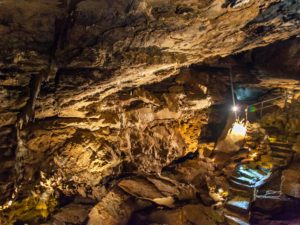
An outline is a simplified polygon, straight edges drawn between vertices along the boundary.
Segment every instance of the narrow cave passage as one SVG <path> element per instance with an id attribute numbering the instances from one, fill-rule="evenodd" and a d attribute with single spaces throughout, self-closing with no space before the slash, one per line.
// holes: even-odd
<path id="1" fill-rule="evenodd" d="M 29 0 L 16 3 L 12 0 L 0 2 L 0 159 L 0 225 L 164 225 L 300 225 L 300 76 L 299 13 L 300 5 L 298 1 L 212 0 L 167 1 L 157 0 L 55 0 L 47 1 Z"/>

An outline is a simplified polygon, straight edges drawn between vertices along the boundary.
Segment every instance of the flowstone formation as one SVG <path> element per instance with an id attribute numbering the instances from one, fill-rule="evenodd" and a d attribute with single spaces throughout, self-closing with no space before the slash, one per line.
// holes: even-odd
<path id="1" fill-rule="evenodd" d="M 225 205 L 232 200 L 230 181 L 240 159 L 244 162 L 259 159 L 240 152 L 233 155 L 216 151 L 215 147 L 226 132 L 233 115 L 229 110 L 232 103 L 230 73 L 234 76 L 233 81 L 244 90 L 255 88 L 264 90 L 264 96 L 279 95 L 274 89 L 299 90 L 299 15 L 300 5 L 299 1 L 261 0 L 225 0 L 186 1 L 140 0 L 33 0 L 21 1 L 8 0 L 0 2 L 0 191 L 0 224 L 191 224 L 231 224 L 237 221 L 224 211 Z M 274 123 L 279 126 L 289 125 L 280 137 L 275 135 L 280 142 L 288 136 L 297 150 L 299 143 L 298 97 L 296 93 L 289 105 L 289 113 L 281 108 L 274 112 L 276 116 L 265 111 L 257 127 L 267 132 L 249 133 L 244 147 L 267 146 L 266 138 L 272 136 Z M 282 173 L 280 184 L 282 192 L 288 196 L 286 202 L 290 203 L 290 197 L 299 198 L 298 182 L 290 183 L 291 177 L 297 178 L 297 161 L 290 162 L 292 166 Z M 261 218 L 259 202 L 255 204 L 253 222 L 262 218 L 266 221 L 272 219 L 272 212 Z M 271 161 L 264 153 L 260 160 Z M 286 112 L 292 116 L 286 118 Z M 296 199 L 294 205 L 298 207 Z"/>

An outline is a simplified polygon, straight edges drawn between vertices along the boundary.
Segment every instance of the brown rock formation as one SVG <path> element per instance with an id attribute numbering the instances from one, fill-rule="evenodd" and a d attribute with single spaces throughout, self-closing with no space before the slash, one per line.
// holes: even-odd
<path id="1" fill-rule="evenodd" d="M 127 224 L 133 212 L 154 205 L 176 208 L 161 214 L 172 214 L 175 218 L 184 213 L 180 223 L 211 224 L 223 221 L 206 207 L 215 204 L 219 196 L 217 192 L 220 187 L 227 191 L 227 184 L 213 159 L 207 157 L 213 155 L 212 150 L 218 135 L 213 133 L 217 129 L 221 131 L 228 114 L 209 106 L 228 102 L 230 98 L 229 66 L 234 67 L 235 81 L 246 86 L 250 83 L 264 88 L 269 85 L 266 71 L 270 73 L 272 65 L 282 63 L 277 72 L 288 71 L 289 87 L 297 87 L 296 75 L 299 69 L 299 41 L 296 37 L 300 32 L 299 13 L 300 3 L 296 1 L 260 0 L 223 1 L 219 0 L 189 1 L 137 0 L 46 0 L 10 1 L 0 2 L 0 160 L 0 203 L 0 223 L 11 224 L 17 221 L 39 223 L 47 221 L 76 224 L 76 211 L 85 218 L 77 223 L 100 224 Z M 153 223 L 164 223 L 170 219 L 158 219 L 161 212 L 153 210 L 150 217 Z M 254 76 L 248 69 L 248 63 L 252 63 L 264 76 Z M 195 211 L 201 211 L 207 216 L 203 221 Z M 89 203 L 75 202 L 76 198 L 85 199 Z M 200 136 L 207 138 L 205 142 L 198 141 Z M 30 210 L 34 211 L 34 218 L 28 216 Z M 269 45 L 266 49 L 250 50 Z M 275 54 L 279 56 L 275 61 L 271 60 Z M 185 201 L 190 203 L 185 206 L 180 205 Z M 270 45 L 278 41 L 285 41 L 278 44 Z M 260 85 L 257 78 L 264 81 Z M 276 81 L 275 87 L 282 85 Z"/>

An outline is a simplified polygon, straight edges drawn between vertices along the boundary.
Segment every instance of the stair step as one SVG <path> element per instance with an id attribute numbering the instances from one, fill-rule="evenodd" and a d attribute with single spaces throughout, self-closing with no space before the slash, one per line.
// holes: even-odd
<path id="1" fill-rule="evenodd" d="M 273 167 L 278 168 L 279 168 L 287 166 L 289 163 L 288 159 L 287 161 L 286 159 L 273 157 L 272 159 L 273 169 L 275 168 Z"/>
<path id="2" fill-rule="evenodd" d="M 264 178 L 266 174 L 263 172 L 257 169 L 256 170 L 251 168 L 239 167 L 238 169 L 238 173 L 245 176 L 249 178 L 257 178 L 259 180 Z"/>
<path id="3" fill-rule="evenodd" d="M 238 183 L 243 183 L 247 185 L 255 185 L 255 183 L 260 179 L 250 178 L 249 178 L 241 176 L 232 176 L 231 179 L 240 182 Z"/>
<path id="4" fill-rule="evenodd" d="M 266 172 L 263 170 L 260 169 L 262 168 L 257 168 L 257 170 L 253 170 L 253 173 L 257 175 L 259 177 L 261 178 L 259 179 L 264 179 L 269 173 L 270 172 Z"/>
<path id="5" fill-rule="evenodd" d="M 232 186 L 239 189 L 247 191 L 253 191 L 254 187 L 253 185 L 249 185 L 242 183 L 239 182 L 231 179 L 229 181 L 231 185 Z"/>
<path id="6" fill-rule="evenodd" d="M 287 159 L 286 157 L 282 157 L 280 154 L 278 157 L 278 153 L 277 155 L 275 151 L 274 153 L 272 152 L 267 155 L 262 156 L 261 159 L 262 162 L 268 165 L 269 164 L 273 164 L 274 162 L 277 163 L 277 162 L 281 163 L 288 160 Z M 262 164 L 261 166 L 263 166 Z"/>
<path id="7" fill-rule="evenodd" d="M 272 175 L 272 173 L 270 171 L 264 178 L 264 179 L 259 180 L 252 184 L 247 183 L 247 180 L 245 183 L 245 179 L 242 179 L 242 182 L 241 179 L 237 179 L 233 177 L 230 179 L 229 180 L 230 184 L 235 187 L 244 190 L 253 190 L 253 189 L 261 186 L 266 183 L 266 182 Z M 277 165 L 276 168 L 284 167 L 282 165 Z"/>
<path id="8" fill-rule="evenodd" d="M 257 168 L 265 174 L 265 175 L 269 173 L 270 171 L 270 170 L 260 165 L 257 165 Z"/>
<path id="9" fill-rule="evenodd" d="M 239 196 L 235 196 L 237 197 L 234 197 L 226 203 L 225 207 L 231 211 L 241 214 L 248 214 L 250 209 L 250 201 L 251 201 L 249 197 Z"/>
<path id="10" fill-rule="evenodd" d="M 293 144 L 289 143 L 279 142 L 271 142 L 269 143 L 270 147 L 274 146 L 278 147 L 282 147 L 291 148 Z"/>
<path id="11" fill-rule="evenodd" d="M 224 213 L 224 215 L 228 222 L 228 224 L 233 225 L 250 225 L 248 221 L 249 221 L 244 215 L 240 215 L 227 210 L 225 210 Z"/>
<path id="12" fill-rule="evenodd" d="M 274 152 L 274 150 L 271 154 L 272 157 L 286 159 L 291 159 L 293 155 L 292 153 L 280 152 Z"/>
<path id="13" fill-rule="evenodd" d="M 272 146 L 271 149 L 271 151 L 278 152 L 282 152 L 293 153 L 296 151 L 292 150 L 292 147 L 288 148 L 276 146 Z"/>
<path id="14" fill-rule="evenodd" d="M 259 191 L 256 196 L 256 199 L 274 199 L 275 201 L 279 199 L 280 198 L 282 193 L 280 192 L 282 191 L 270 190 L 266 190 L 262 191 Z"/>
<path id="15" fill-rule="evenodd" d="M 243 170 L 241 171 L 236 171 L 236 173 L 235 177 L 241 177 L 239 176 L 244 177 L 248 179 L 252 179 L 250 180 L 254 179 L 255 179 L 255 180 L 259 178 L 252 176 L 253 175 L 248 172 Z"/>
<path id="16" fill-rule="evenodd" d="M 226 219 L 228 220 L 230 225 L 251 225 L 245 220 L 241 219 L 241 218 L 228 215 L 225 215 Z"/>
<path id="17" fill-rule="evenodd" d="M 241 189 L 231 186 L 229 186 L 230 195 L 233 196 L 235 196 L 240 195 L 238 196 L 252 197 L 253 195 L 253 193 L 254 189 L 251 189 L 247 190 Z"/>
<path id="18" fill-rule="evenodd" d="M 262 175 L 267 176 L 265 175 L 269 174 L 270 170 L 260 165 L 257 165 L 257 170 L 258 168 L 257 173 L 258 171 L 261 172 Z"/>

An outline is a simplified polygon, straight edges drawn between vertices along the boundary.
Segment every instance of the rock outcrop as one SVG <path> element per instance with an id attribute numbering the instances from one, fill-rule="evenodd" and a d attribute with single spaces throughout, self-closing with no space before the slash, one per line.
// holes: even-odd
<path id="1" fill-rule="evenodd" d="M 260 0 L 227 1 L 220 0 L 190 1 L 136 0 L 72 0 L 68 1 L 54 0 L 31 0 L 22 2 L 10 1 L 0 2 L 0 160 L 0 190 L 2 194 L 0 200 L 0 223 L 9 224 L 19 221 L 41 223 L 47 221 L 76 224 L 80 214 L 80 223 L 97 224 L 127 224 L 133 212 L 143 208 L 160 206 L 172 208 L 160 218 L 161 212 L 156 209 L 151 213 L 152 223 L 166 223 L 165 214 L 171 214 L 176 218 L 184 213 L 180 223 L 217 224 L 224 220 L 207 207 L 218 203 L 218 187 L 228 190 L 226 182 L 216 169 L 218 165 L 211 159 L 217 135 L 213 132 L 227 121 L 228 111 L 217 110 L 210 105 L 227 103 L 231 96 L 230 87 L 229 68 L 234 66 L 235 82 L 243 84 L 258 83 L 255 76 L 247 70 L 240 70 L 238 65 L 247 66 L 249 51 L 253 56 L 250 62 L 258 65 L 257 61 L 270 62 L 261 50 L 250 50 L 289 39 L 278 47 L 271 46 L 274 54 L 289 45 L 290 52 L 282 55 L 285 60 L 287 55 L 299 56 L 299 48 L 292 48 L 300 42 L 296 37 L 300 31 L 299 15 L 300 3 L 296 1 Z M 298 59 L 285 61 L 283 69 L 294 63 L 298 65 L 287 71 L 295 74 L 299 66 Z M 76 197 L 88 200 L 90 204 L 75 203 Z M 64 198 L 71 199 L 68 203 L 62 203 Z M 198 210 L 203 213 L 204 218 L 197 214 Z M 35 218 L 27 215 L 34 211 Z M 180 206 L 184 202 L 190 202 L 185 206 Z M 199 141 L 201 136 L 208 140 Z"/>

